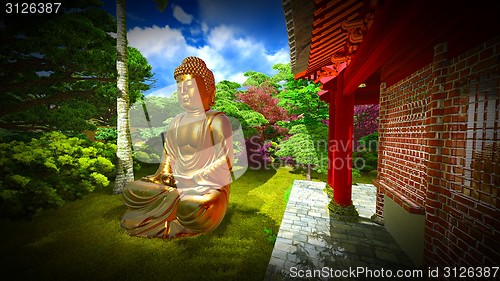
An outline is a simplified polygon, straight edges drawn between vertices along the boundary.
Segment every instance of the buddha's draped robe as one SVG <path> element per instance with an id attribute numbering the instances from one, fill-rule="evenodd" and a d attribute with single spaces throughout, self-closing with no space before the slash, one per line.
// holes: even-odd
<path id="1" fill-rule="evenodd" d="M 183 187 L 178 183 L 179 189 L 168 188 L 164 185 L 142 181 L 136 181 L 128 184 L 123 191 L 123 200 L 128 209 L 122 219 L 122 225 L 131 236 L 165 237 L 191 235 L 212 231 L 220 224 L 227 210 L 231 178 L 231 166 L 233 154 L 231 136 L 226 136 L 220 139 L 214 139 L 211 124 L 215 116 L 220 115 L 219 118 L 228 118 L 220 112 L 209 110 L 202 122 L 201 128 L 198 132 L 197 145 L 197 152 L 193 155 L 184 155 L 177 144 L 179 124 L 186 113 L 177 115 L 171 123 L 166 135 L 165 149 L 170 159 L 170 165 L 175 178 L 182 182 L 182 176 L 192 176 L 196 184 L 192 186 Z M 187 203 L 202 199 L 199 207 L 194 210 L 178 212 L 179 204 Z M 172 229 L 172 222 L 178 226 L 174 232 Z"/>

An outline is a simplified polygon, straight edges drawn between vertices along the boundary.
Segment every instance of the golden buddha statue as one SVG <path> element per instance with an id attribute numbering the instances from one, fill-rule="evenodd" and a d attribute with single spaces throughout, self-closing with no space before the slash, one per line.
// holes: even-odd
<path id="1" fill-rule="evenodd" d="M 177 94 L 179 102 L 186 111 L 177 115 L 168 127 L 161 165 L 155 174 L 127 184 L 122 193 L 124 202 L 128 209 L 123 217 L 121 225 L 131 235 L 136 236 L 170 238 L 196 235 L 214 230 L 221 222 L 225 215 L 228 205 L 233 157 L 231 122 L 224 114 L 210 109 L 214 103 L 215 93 L 214 75 L 198 57 L 186 57 L 173 73 L 177 83 Z"/>

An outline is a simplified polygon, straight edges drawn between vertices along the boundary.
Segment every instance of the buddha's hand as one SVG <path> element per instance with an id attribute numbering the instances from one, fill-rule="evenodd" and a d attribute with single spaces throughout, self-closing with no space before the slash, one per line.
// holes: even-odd
<path id="1" fill-rule="evenodd" d="M 168 186 L 176 188 L 175 180 L 173 174 L 169 173 L 162 173 L 164 174 L 156 175 L 151 175 L 141 178 L 141 182 L 142 181 L 159 184 Z"/>
<path id="2" fill-rule="evenodd" d="M 153 183 L 161 184 L 160 178 L 156 175 L 147 175 L 149 176 L 142 177 L 141 180 L 142 181 Z"/>
<path id="3" fill-rule="evenodd" d="M 176 182 L 173 174 L 171 173 L 165 173 L 161 175 L 161 180 L 162 184 L 163 184 L 170 187 L 177 188 Z"/>

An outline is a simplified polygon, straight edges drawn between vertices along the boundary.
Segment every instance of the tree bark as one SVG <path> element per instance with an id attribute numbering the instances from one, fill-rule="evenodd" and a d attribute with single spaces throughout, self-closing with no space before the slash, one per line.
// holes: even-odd
<path id="1" fill-rule="evenodd" d="M 126 24 L 126 0 L 116 0 L 117 8 L 117 86 L 118 90 L 117 101 L 117 153 L 118 163 L 116 180 L 113 192 L 116 194 L 121 193 L 126 184 L 134 180 L 132 153 L 132 146 L 130 133 L 129 114 L 129 109 L 130 105 L 128 91 L 128 64 Z"/>
<path id="2" fill-rule="evenodd" d="M 306 180 L 310 181 L 311 179 L 311 164 L 307 164 Z"/>

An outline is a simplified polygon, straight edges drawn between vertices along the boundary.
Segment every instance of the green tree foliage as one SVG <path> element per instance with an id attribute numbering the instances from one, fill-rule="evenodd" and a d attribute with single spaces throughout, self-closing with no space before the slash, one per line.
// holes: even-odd
<path id="1" fill-rule="evenodd" d="M 131 134 L 135 157 L 138 161 L 149 163 L 159 163 L 163 148 L 162 144 L 163 140 L 161 134 L 166 132 L 169 124 L 177 114 L 184 112 L 177 99 L 177 95 L 174 94 L 168 97 L 150 96 L 145 97 L 140 101 L 136 102 L 131 108 L 130 113 Z"/>
<path id="2" fill-rule="evenodd" d="M 280 143 L 278 148 L 285 149 L 281 154 L 291 156 L 298 162 L 303 164 L 307 164 L 307 159 L 314 159 L 321 152 L 312 150 L 311 146 L 304 145 L 305 149 L 303 152 L 295 152 L 291 144 L 301 146 L 302 142 L 307 143 L 313 141 L 321 143 L 320 148 L 325 150 L 328 141 L 327 128 L 323 133 L 318 135 L 312 128 L 320 127 L 325 128 L 324 124 L 328 125 L 329 119 L 329 105 L 319 99 L 318 93 L 320 89 L 318 85 L 302 79 L 295 80 L 292 75 L 288 64 L 278 64 L 272 67 L 279 72 L 272 77 L 274 82 L 283 84 L 283 88 L 278 96 L 281 100 L 279 104 L 289 111 L 289 113 L 297 115 L 301 117 L 283 125 L 296 128 L 297 124 L 301 124 L 305 125 L 298 135 L 294 135 L 289 139 Z M 352 170 L 353 178 L 359 178 L 362 172 L 369 172 L 377 169 L 377 153 L 376 148 L 378 133 L 370 134 L 377 130 L 378 120 L 378 105 L 371 105 L 369 106 L 356 106 L 354 112 L 354 134 L 356 139 L 367 134 L 367 136 L 361 138 L 360 145 L 357 152 L 353 153 L 353 163 L 354 167 Z M 326 165 L 318 168 L 318 172 L 326 172 Z M 294 129 L 289 132 L 292 134 L 298 130 Z M 311 164 L 315 167 L 314 160 Z M 322 164 L 328 164 L 325 160 Z"/>
<path id="3" fill-rule="evenodd" d="M 238 120 L 241 125 L 245 138 L 258 134 L 257 127 L 269 123 L 262 114 L 253 110 L 250 106 L 240 101 L 235 100 L 237 89 L 241 87 L 239 84 L 227 81 L 221 81 L 216 86 L 216 97 L 213 109 L 223 112 L 228 116 L 233 117 Z M 231 125 L 235 126 L 238 124 L 233 124 Z"/>
<path id="4" fill-rule="evenodd" d="M 116 40 L 110 35 L 116 31 L 116 22 L 113 16 L 98 8 L 99 1 L 63 1 L 58 14 L 29 14 L 21 16 L 13 14 L 4 14 L 4 28 L 0 29 L 0 78 L 3 82 L 0 86 L 0 127 L 13 130 L 59 130 L 80 132 L 86 129 L 95 129 L 95 124 L 104 125 L 114 124 L 116 116 Z M 130 97 L 135 101 L 141 94 L 141 92 L 150 88 L 146 81 L 152 77 L 151 67 L 137 49 L 129 47 Z"/>
<path id="5" fill-rule="evenodd" d="M 95 135 L 95 139 L 103 141 L 108 142 L 116 143 L 117 137 L 117 132 L 116 128 L 111 128 L 105 127 L 103 128 L 98 128 Z"/>
<path id="6" fill-rule="evenodd" d="M 285 84 L 285 88 L 278 96 L 281 100 L 279 105 L 284 107 L 289 113 L 301 117 L 290 122 L 291 126 L 298 124 L 305 124 L 309 126 L 313 126 L 322 122 L 323 121 L 328 119 L 328 111 L 329 105 L 319 99 L 318 91 L 320 90 L 319 85 L 312 83 L 306 85 L 299 83 L 290 82 L 290 83 Z"/>
<path id="7" fill-rule="evenodd" d="M 294 75 L 291 73 L 290 64 L 275 64 L 272 69 L 279 71 L 271 78 L 273 82 L 282 84 L 283 86 L 281 91 L 277 96 L 280 100 L 279 106 L 281 106 L 287 110 L 290 114 L 298 116 L 300 117 L 291 121 L 289 127 L 299 124 L 313 125 L 328 119 L 328 111 L 329 105 L 319 99 L 318 93 L 320 89 L 319 85 L 304 79 L 294 79 Z"/>
<path id="8" fill-rule="evenodd" d="M 306 85 L 308 83 L 304 80 L 300 79 L 301 80 L 296 80 L 295 81 L 294 76 L 291 72 L 290 64 L 289 63 L 285 64 L 281 63 L 279 63 L 272 66 L 272 69 L 279 71 L 276 74 L 271 77 L 271 79 L 274 83 L 281 84 L 285 86 L 289 86 L 290 87 L 289 83 L 296 83 L 297 81 L 302 84 L 305 82 Z"/>
<path id="9" fill-rule="evenodd" d="M 241 87 L 241 85 L 235 82 L 233 82 L 226 80 L 224 80 L 216 84 L 216 98 L 219 99 L 225 99 L 234 100 L 235 98 L 235 94 Z"/>
<path id="10" fill-rule="evenodd" d="M 23 217 L 35 214 L 42 209 L 59 207 L 67 200 L 73 200 L 87 193 L 91 192 L 97 187 L 103 188 L 109 185 L 109 179 L 114 176 L 116 156 L 116 145 L 97 142 L 90 142 L 89 140 L 75 137 L 69 138 L 58 132 L 44 133 L 39 139 L 33 139 L 29 142 L 13 141 L 6 143 L 0 143 L 0 217 Z"/>
<path id="11" fill-rule="evenodd" d="M 307 173 L 306 178 L 310 180 L 311 169 L 315 170 L 321 173 L 327 172 L 328 163 L 327 146 L 328 127 L 325 124 L 319 123 L 315 126 L 307 126 L 303 124 L 294 125 L 289 132 L 292 136 L 280 143 L 279 149 L 276 153 L 277 156 L 284 157 L 292 157 L 296 163 L 304 165 L 307 167 Z"/>
<path id="12" fill-rule="evenodd" d="M 179 103 L 176 94 L 173 94 L 168 97 L 154 96 L 146 96 L 139 101 L 132 105 L 130 112 L 131 126 L 133 128 L 156 128 L 160 127 L 165 129 L 173 118 L 180 113 L 184 112 L 184 110 Z"/>
<path id="13" fill-rule="evenodd" d="M 328 128 L 323 122 L 328 119 L 328 104 L 320 100 L 318 94 L 320 89 L 318 85 L 302 79 L 296 80 L 291 72 L 289 64 L 277 64 L 272 67 L 279 72 L 273 76 L 274 81 L 283 85 L 282 90 L 277 96 L 281 101 L 277 104 L 288 111 L 288 113 L 298 117 L 280 124 L 292 129 L 288 132 L 291 136 L 281 141 L 278 146 L 277 156 L 286 157 L 292 157 L 294 161 L 307 167 L 307 178 L 310 179 L 311 168 L 321 173 L 327 172 L 328 159 L 327 154 Z"/>
<path id="14" fill-rule="evenodd" d="M 248 86 L 246 87 L 253 86 L 257 86 L 255 87 L 262 86 L 271 86 L 279 89 L 279 85 L 273 81 L 273 79 L 267 75 L 263 73 L 254 71 L 248 71 L 244 73 L 244 76 L 248 78 L 247 79 L 243 84 L 243 86 Z"/>

